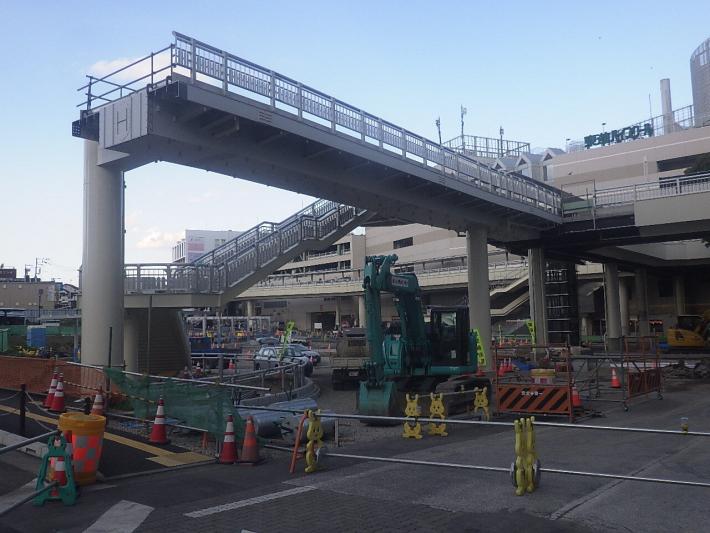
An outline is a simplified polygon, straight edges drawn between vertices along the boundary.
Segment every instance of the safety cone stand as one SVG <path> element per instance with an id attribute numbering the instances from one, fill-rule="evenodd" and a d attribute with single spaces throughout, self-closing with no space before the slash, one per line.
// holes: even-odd
<path id="1" fill-rule="evenodd" d="M 162 396 L 159 399 L 156 415 L 149 440 L 150 443 L 154 444 L 165 445 L 171 442 L 167 439 L 165 421 L 164 402 Z"/>
<path id="2" fill-rule="evenodd" d="M 233 415 L 228 415 L 223 443 L 221 451 L 217 462 L 221 464 L 234 464 L 237 459 L 237 454 L 234 429 Z"/>
<path id="3" fill-rule="evenodd" d="M 58 381 L 58 373 L 55 369 L 53 375 L 47 397 L 45 399 L 43 405 L 46 408 L 50 408 L 55 394 Z"/>
<path id="4" fill-rule="evenodd" d="M 616 368 L 612 367 L 611 372 L 611 388 L 621 388 L 621 385 L 615 369 Z"/>
<path id="5" fill-rule="evenodd" d="M 237 460 L 237 464 L 255 465 L 259 464 L 265 460 L 260 457 L 254 424 L 251 415 L 247 419 L 242 451 L 241 455 L 241 459 Z"/>
<path id="6" fill-rule="evenodd" d="M 64 391 L 63 380 L 63 374 L 60 373 L 58 379 L 56 390 L 53 398 L 52 403 L 49 409 L 51 412 L 60 413 L 64 412 L 66 410 L 65 405 Z"/>
<path id="7" fill-rule="evenodd" d="M 59 436 L 55 445 L 55 437 L 50 437 L 47 443 L 48 449 L 42 460 L 36 484 L 36 491 L 44 490 L 51 482 L 56 482 L 57 486 L 42 492 L 34 498 L 33 504 L 40 507 L 47 501 L 61 500 L 66 505 L 72 505 L 76 502 L 77 492 L 73 473 L 72 458 L 67 449 L 67 443 L 64 436 Z M 48 480 L 48 466 L 51 459 L 55 459 L 55 468 L 50 480 Z"/>
<path id="8" fill-rule="evenodd" d="M 95 396 L 91 412 L 92 415 L 97 415 L 104 416 L 104 403 L 103 390 L 101 386 L 99 390 Z"/>

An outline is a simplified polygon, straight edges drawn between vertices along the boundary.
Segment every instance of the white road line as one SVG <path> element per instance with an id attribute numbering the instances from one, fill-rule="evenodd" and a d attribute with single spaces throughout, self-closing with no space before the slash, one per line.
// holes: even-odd
<path id="1" fill-rule="evenodd" d="M 84 533 L 131 533 L 143 522 L 155 508 L 126 500 L 121 500 L 110 508 L 93 523 Z"/>
<path id="2" fill-rule="evenodd" d="M 302 486 L 256 497 L 221 505 L 186 513 L 185 516 L 193 518 L 198 518 L 214 514 L 237 509 L 290 496 L 314 490 L 316 490 L 316 487 L 308 486 Z"/>

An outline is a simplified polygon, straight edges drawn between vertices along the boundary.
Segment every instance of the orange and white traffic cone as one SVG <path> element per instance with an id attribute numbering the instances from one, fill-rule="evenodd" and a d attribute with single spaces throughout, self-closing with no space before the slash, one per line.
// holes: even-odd
<path id="1" fill-rule="evenodd" d="M 51 405 L 48 409 L 52 412 L 58 412 L 60 413 L 65 411 L 64 385 L 63 384 L 63 374 L 60 373 L 59 375 L 55 393 Z"/>
<path id="2" fill-rule="evenodd" d="M 505 373 L 505 366 L 504 362 L 501 362 L 498 368 L 497 375 L 498 373 L 498 377 L 504 377 Z"/>
<path id="3" fill-rule="evenodd" d="M 227 421 L 222 448 L 219 457 L 218 462 L 222 464 L 233 464 L 237 459 L 237 454 L 234 429 L 233 416 L 229 414 Z"/>
<path id="4" fill-rule="evenodd" d="M 250 415 L 247 419 L 242 451 L 241 458 L 237 463 L 244 464 L 255 465 L 260 463 L 264 460 L 259 456 L 259 452 L 253 420 L 253 419 Z"/>
<path id="5" fill-rule="evenodd" d="M 235 364 L 234 359 L 230 359 L 228 369 L 230 370 L 234 370 L 235 368 Z"/>
<path id="6" fill-rule="evenodd" d="M 159 399 L 156 415 L 149 440 L 150 443 L 164 445 L 169 443 L 166 434 L 164 403 L 162 396 Z"/>
<path id="7" fill-rule="evenodd" d="M 575 408 L 582 407 L 583 405 L 579 392 L 575 384 L 572 387 L 572 406 Z"/>
<path id="8" fill-rule="evenodd" d="M 97 415 L 104 416 L 104 405 L 103 390 L 101 387 L 95 396 L 91 412 L 92 415 Z"/>
<path id="9" fill-rule="evenodd" d="M 621 385 L 618 377 L 616 371 L 616 369 L 612 367 L 611 372 L 612 372 L 611 377 L 611 388 L 621 388 Z"/>
<path id="10" fill-rule="evenodd" d="M 43 405 L 46 408 L 50 408 L 55 394 L 58 381 L 58 373 L 56 370 L 53 375 L 47 397 L 45 399 Z"/>

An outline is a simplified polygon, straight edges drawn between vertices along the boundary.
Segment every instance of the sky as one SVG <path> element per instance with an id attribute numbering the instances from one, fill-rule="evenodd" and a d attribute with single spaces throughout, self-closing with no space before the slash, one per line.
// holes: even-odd
<path id="1" fill-rule="evenodd" d="M 538 2 L 511 0 L 506 2 L 460 1 L 279 1 L 135 2 L 20 1 L 0 0 L 0 49 L 4 51 L 0 81 L 0 208 L 4 221 L 0 235 L 0 263 L 22 269 L 39 258 L 48 258 L 40 276 L 75 283 L 81 260 L 83 164 L 82 140 L 71 137 L 71 122 L 78 118 L 79 92 L 87 73 L 97 74 L 169 45 L 173 29 L 279 72 L 431 139 L 437 139 L 435 120 L 440 116 L 444 140 L 460 134 L 459 106 L 467 107 L 465 133 L 497 137 L 501 125 L 508 139 L 530 142 L 533 147 L 564 146 L 566 138 L 579 139 L 588 134 L 628 125 L 660 113 L 659 79 L 670 77 L 674 109 L 692 103 L 689 68 L 690 53 L 710 35 L 708 1 L 650 1 Z M 246 229 L 261 221 L 279 221 L 312 201 L 310 197 L 241 180 L 159 162 L 126 173 L 126 262 L 170 262 L 172 245 L 186 229 Z"/>

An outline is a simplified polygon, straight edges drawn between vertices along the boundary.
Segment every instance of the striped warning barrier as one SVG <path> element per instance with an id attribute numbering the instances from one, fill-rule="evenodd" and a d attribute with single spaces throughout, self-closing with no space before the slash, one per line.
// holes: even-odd
<path id="1" fill-rule="evenodd" d="M 496 386 L 496 401 L 498 413 L 520 413 L 550 415 L 566 415 L 573 421 L 573 410 L 570 387 L 566 384 L 560 385 L 514 384 L 500 383 Z"/>

